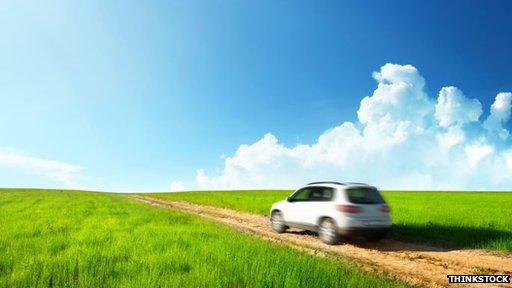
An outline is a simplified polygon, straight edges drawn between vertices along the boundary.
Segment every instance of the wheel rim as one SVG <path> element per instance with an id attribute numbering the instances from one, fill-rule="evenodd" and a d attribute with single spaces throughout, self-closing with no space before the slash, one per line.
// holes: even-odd
<path id="1" fill-rule="evenodd" d="M 278 229 L 282 227 L 282 221 L 283 223 L 280 213 L 275 213 L 272 217 L 272 224 L 273 228 Z"/>
<path id="2" fill-rule="evenodd" d="M 323 222 L 320 228 L 320 232 L 321 238 L 327 241 L 328 241 L 332 240 L 335 236 L 335 231 L 334 226 L 332 222 L 328 220 L 327 220 Z"/>

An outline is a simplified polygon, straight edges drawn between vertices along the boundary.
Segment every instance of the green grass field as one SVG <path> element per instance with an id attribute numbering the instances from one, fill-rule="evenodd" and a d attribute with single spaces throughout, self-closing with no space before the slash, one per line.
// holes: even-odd
<path id="1" fill-rule="evenodd" d="M 394 228 L 390 236 L 394 239 L 454 248 L 481 248 L 512 252 L 512 193 L 502 192 L 421 192 L 399 191 L 384 191 L 384 196 L 391 206 Z M 182 192 L 178 193 L 152 194 L 152 196 L 170 199 L 190 201 L 196 203 L 212 205 L 267 215 L 271 204 L 279 200 L 285 199 L 292 191 L 258 191 Z"/>
<path id="2" fill-rule="evenodd" d="M 204 220 L 191 215 L 167 209 L 153 207 L 127 198 L 122 195 L 89 192 L 26 190 L 0 190 L 0 287 L 380 287 L 391 286 L 406 287 L 404 283 L 381 275 L 364 272 L 349 262 L 317 257 L 247 235 L 236 231 L 227 226 Z"/>
<path id="3" fill-rule="evenodd" d="M 171 193 L 164 193 L 142 194 L 145 195 L 168 199 L 182 200 L 194 203 L 203 204 L 227 208 L 249 212 L 258 214 L 267 215 L 272 204 L 276 202 L 284 199 L 293 192 L 289 190 L 238 190 L 236 191 L 198 191 Z"/>

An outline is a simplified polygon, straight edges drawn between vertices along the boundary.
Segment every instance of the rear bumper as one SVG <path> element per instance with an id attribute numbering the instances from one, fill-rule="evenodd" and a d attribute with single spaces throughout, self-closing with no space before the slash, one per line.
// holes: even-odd
<path id="1" fill-rule="evenodd" d="M 338 228 L 338 233 L 343 236 L 359 236 L 378 235 L 384 235 L 390 232 L 391 231 L 391 227 L 345 227 L 341 228 Z"/>

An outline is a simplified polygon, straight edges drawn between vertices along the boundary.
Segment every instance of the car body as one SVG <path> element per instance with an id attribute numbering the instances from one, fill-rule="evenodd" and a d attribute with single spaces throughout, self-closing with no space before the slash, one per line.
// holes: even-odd
<path id="1" fill-rule="evenodd" d="M 292 227 L 317 232 L 324 242 L 331 244 L 337 243 L 342 236 L 363 236 L 369 239 L 376 240 L 382 238 L 391 228 L 390 208 L 381 195 L 377 188 L 363 183 L 317 182 L 313 182 L 297 190 L 286 199 L 273 204 L 269 213 L 272 228 L 276 231 L 282 233 L 288 228 Z"/>

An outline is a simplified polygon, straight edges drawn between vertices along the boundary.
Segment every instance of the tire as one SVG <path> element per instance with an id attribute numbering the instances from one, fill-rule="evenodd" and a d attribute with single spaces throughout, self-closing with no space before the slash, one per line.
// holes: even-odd
<path id="1" fill-rule="evenodd" d="M 279 211 L 275 211 L 271 213 L 271 218 L 270 220 L 272 229 L 278 233 L 282 233 L 286 231 L 287 227 L 284 222 L 284 220 L 281 212 Z"/>
<path id="2" fill-rule="evenodd" d="M 325 243 L 331 245 L 336 244 L 339 242 L 340 238 L 338 231 L 337 233 L 337 228 L 335 223 L 332 219 L 328 218 L 324 218 L 320 223 L 318 233 L 321 240 Z"/>

